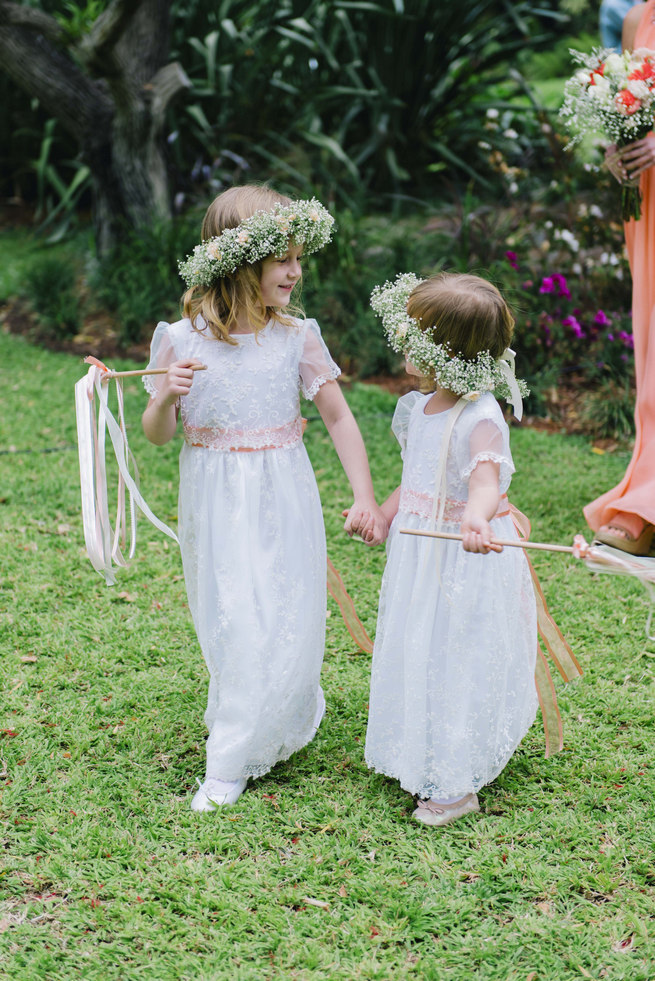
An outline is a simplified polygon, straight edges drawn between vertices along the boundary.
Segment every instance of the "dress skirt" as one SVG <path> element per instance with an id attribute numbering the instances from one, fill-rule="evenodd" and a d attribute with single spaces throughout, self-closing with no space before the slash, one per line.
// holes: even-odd
<path id="1" fill-rule="evenodd" d="M 180 459 L 179 534 L 189 606 L 211 680 L 205 719 L 208 730 L 206 777 L 228 780 L 260 776 L 309 742 L 314 734 L 321 665 L 324 652 L 326 605 L 326 552 L 324 526 L 316 481 L 303 444 L 283 448 L 225 452 L 185 444 Z"/>
<path id="2" fill-rule="evenodd" d="M 405 790 L 421 797 L 449 798 L 476 792 L 501 772 L 534 720 L 537 706 L 534 677 L 536 653 L 535 599 L 526 560 L 520 549 L 506 548 L 502 553 L 476 554 L 465 552 L 459 542 L 439 541 L 397 533 L 400 527 L 428 530 L 432 522 L 416 514 L 400 511 L 392 523 L 373 659 L 366 759 L 370 768 L 397 779 Z M 492 520 L 492 534 L 499 539 L 517 538 L 509 515 Z M 459 533 L 459 524 L 444 524 L 443 531 Z"/>

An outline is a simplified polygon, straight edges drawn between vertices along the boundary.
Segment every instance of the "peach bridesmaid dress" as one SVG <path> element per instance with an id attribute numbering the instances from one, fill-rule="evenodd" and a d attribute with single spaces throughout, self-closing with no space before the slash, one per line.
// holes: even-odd
<path id="1" fill-rule="evenodd" d="M 642 204 L 640 221 L 631 220 L 624 225 L 633 284 L 632 311 L 637 394 L 635 411 L 636 435 L 632 458 L 620 483 L 584 508 L 584 516 L 594 532 L 621 513 L 637 515 L 646 522 L 655 524 L 655 167 L 651 167 L 641 176 Z M 655 0 L 648 0 L 637 30 L 634 48 L 647 48 L 655 50 Z"/>

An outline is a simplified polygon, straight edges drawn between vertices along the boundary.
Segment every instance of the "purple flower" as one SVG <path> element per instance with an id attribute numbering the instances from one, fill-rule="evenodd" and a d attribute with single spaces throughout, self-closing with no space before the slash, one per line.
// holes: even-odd
<path id="1" fill-rule="evenodd" d="M 614 341 L 614 334 L 608 332 L 607 336 L 606 334 L 608 340 L 610 341 Z"/>
<path id="2" fill-rule="evenodd" d="M 563 326 L 569 327 L 575 336 L 580 339 L 586 336 L 581 325 L 575 316 L 569 316 L 561 320 Z"/>
<path id="3" fill-rule="evenodd" d="M 607 326 L 611 324 L 611 320 L 607 316 L 603 310 L 599 309 L 596 314 L 593 322 L 596 326 L 601 327 Z"/>
<path id="4" fill-rule="evenodd" d="M 509 263 L 512 268 L 516 270 L 519 266 L 516 252 L 510 251 L 506 251 L 505 256 Z"/>
<path id="5" fill-rule="evenodd" d="M 619 331 L 619 338 L 627 348 L 634 349 L 634 343 L 633 336 L 624 331 Z"/>
<path id="6" fill-rule="evenodd" d="M 564 276 L 560 274 L 554 274 L 551 276 L 543 277 L 539 293 L 557 293 L 557 296 L 571 300 L 571 294 Z"/>
<path id="7" fill-rule="evenodd" d="M 552 278 L 558 288 L 558 296 L 571 300 L 571 294 L 568 288 L 566 278 L 560 274 L 554 274 Z"/>

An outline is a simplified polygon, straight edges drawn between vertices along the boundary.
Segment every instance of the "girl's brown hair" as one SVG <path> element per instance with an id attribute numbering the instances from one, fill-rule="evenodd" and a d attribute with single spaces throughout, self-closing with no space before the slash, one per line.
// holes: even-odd
<path id="1" fill-rule="evenodd" d="M 196 330 L 205 329 L 197 326 L 197 318 L 201 317 L 216 338 L 231 344 L 237 343 L 231 336 L 231 332 L 237 325 L 237 316 L 244 312 L 256 335 L 264 328 L 271 318 L 289 326 L 293 321 L 276 308 L 263 306 L 260 285 L 262 262 L 240 266 L 233 274 L 224 276 L 211 286 L 193 286 L 182 297 L 183 315 L 189 318 Z M 203 242 L 218 235 L 225 229 L 235 227 L 247 218 L 260 211 L 270 211 L 278 203 L 286 206 L 292 203 L 290 199 L 263 185 L 253 185 L 231 187 L 216 197 L 209 207 L 204 217 L 201 232 Z"/>
<path id="2" fill-rule="evenodd" d="M 407 313 L 419 322 L 422 330 L 430 335 L 434 342 L 446 346 L 453 355 L 471 361 L 482 351 L 489 351 L 494 360 L 499 358 L 508 346 L 513 334 L 515 321 L 498 289 L 486 280 L 474 275 L 451 273 L 440 273 L 422 282 L 413 289 L 407 304 Z"/>

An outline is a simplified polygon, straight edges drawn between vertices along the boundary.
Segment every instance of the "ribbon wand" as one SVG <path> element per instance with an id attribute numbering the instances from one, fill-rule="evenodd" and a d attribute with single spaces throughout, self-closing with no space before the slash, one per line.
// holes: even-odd
<path id="1" fill-rule="evenodd" d="M 547 543 L 534 542 L 523 540 L 500 540 L 492 538 L 490 542 L 493 545 L 498 545 L 504 547 L 514 547 L 555 552 L 562 552 L 576 555 L 578 557 L 575 546 L 566 546 Z M 407 534 L 416 536 L 458 541 L 462 541 L 464 537 L 460 534 L 402 528 L 398 530 L 400 534 Z"/>
<path id="2" fill-rule="evenodd" d="M 648 596 L 650 608 L 646 626 L 646 634 L 651 641 L 655 639 L 651 632 L 651 626 L 655 605 L 655 559 L 639 556 L 633 556 L 603 544 L 588 544 L 582 535 L 575 535 L 573 546 L 566 546 L 547 543 L 530 542 L 522 539 L 507 541 L 491 539 L 491 544 L 506 547 L 513 547 L 571 554 L 576 558 L 582 560 L 589 570 L 593 572 L 628 575 L 638 579 L 643 584 Z M 461 541 L 463 536 L 459 534 L 409 529 L 399 529 L 399 533 L 432 538 Z"/>
<path id="3" fill-rule="evenodd" d="M 84 363 L 93 365 L 99 369 L 101 373 L 101 381 L 104 382 L 114 378 L 131 377 L 140 377 L 148 375 L 153 375 L 166 374 L 167 368 L 142 369 L 119 371 L 115 371 L 107 367 L 103 362 L 92 356 L 88 356 L 84 358 Z M 193 371 L 207 370 L 207 365 L 201 364 L 196 365 L 189 365 Z"/>
<path id="4" fill-rule="evenodd" d="M 165 373 L 167 369 L 143 369 L 120 372 L 113 371 L 95 357 L 89 355 L 83 360 L 89 365 L 88 374 L 76 383 L 75 392 L 83 524 L 86 550 L 93 567 L 104 576 L 108 586 L 116 582 L 114 566 L 126 566 L 134 554 L 136 545 L 136 508 L 140 510 L 154 526 L 177 542 L 176 533 L 155 516 L 141 494 L 138 485 L 138 471 L 127 442 L 127 431 L 125 423 L 122 384 L 122 377 Z M 111 523 L 108 507 L 107 476 L 105 461 L 106 432 L 108 433 L 119 470 L 115 529 Z M 103 383 L 116 380 L 116 392 L 118 403 L 118 420 L 113 416 L 108 403 L 109 386 Z M 130 538 L 128 555 L 123 554 L 127 536 L 127 514 L 130 518 Z M 194 370 L 206 370 L 206 365 L 190 365 Z M 126 495 L 130 506 L 126 508 Z"/>
<path id="5" fill-rule="evenodd" d="M 102 382 L 116 378 L 166 374 L 168 368 L 157 368 L 155 369 L 144 369 L 120 371 L 116 371 L 109 369 L 102 376 Z M 207 370 L 207 365 L 189 365 L 192 371 L 200 371 Z"/>

